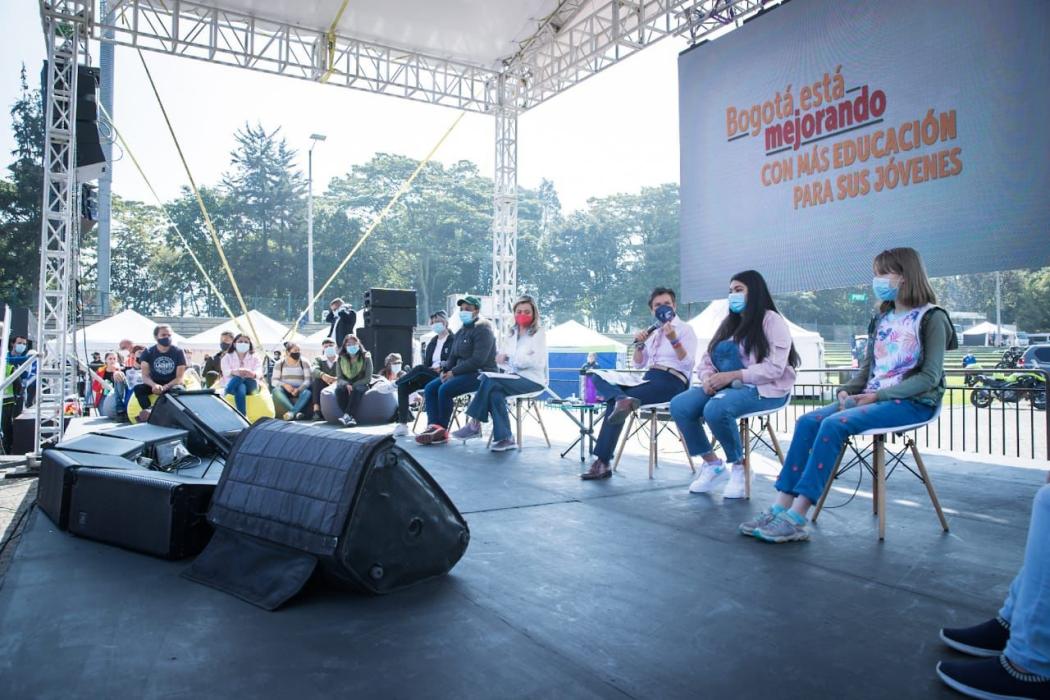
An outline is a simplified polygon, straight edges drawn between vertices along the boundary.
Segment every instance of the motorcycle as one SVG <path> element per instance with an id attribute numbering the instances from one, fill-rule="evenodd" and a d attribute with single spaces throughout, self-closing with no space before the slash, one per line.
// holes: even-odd
<path id="1" fill-rule="evenodd" d="M 1007 378 L 984 375 L 974 375 L 973 386 L 977 387 L 971 392 L 970 401 L 976 408 L 988 408 L 995 398 L 1004 403 L 1019 403 L 1023 399 L 1028 399 L 1037 410 L 1046 410 L 1046 390 L 1041 378 L 1028 374 L 1020 374 Z"/>

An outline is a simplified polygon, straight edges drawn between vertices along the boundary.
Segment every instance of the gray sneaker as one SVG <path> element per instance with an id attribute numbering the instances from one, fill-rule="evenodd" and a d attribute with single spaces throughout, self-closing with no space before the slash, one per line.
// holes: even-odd
<path id="1" fill-rule="evenodd" d="M 491 447 L 491 451 L 496 452 L 503 452 L 517 449 L 517 442 L 512 438 L 505 439 L 494 442 Z"/>
<path id="2" fill-rule="evenodd" d="M 796 525 L 785 513 L 778 515 L 765 525 L 759 527 L 754 530 L 754 537 L 767 542 L 780 543 L 809 540 L 809 534 L 804 525 Z"/>
<path id="3" fill-rule="evenodd" d="M 451 433 L 451 438 L 458 440 L 467 440 L 480 437 L 482 433 L 481 425 L 469 420 L 465 426 Z"/>
<path id="4" fill-rule="evenodd" d="M 740 524 L 738 529 L 741 534 L 747 536 L 754 536 L 757 529 L 767 525 L 776 517 L 771 510 L 766 510 L 750 520 Z"/>

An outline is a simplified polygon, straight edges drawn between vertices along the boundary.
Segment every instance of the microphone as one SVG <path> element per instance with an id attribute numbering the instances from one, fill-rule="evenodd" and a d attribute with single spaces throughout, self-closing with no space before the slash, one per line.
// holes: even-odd
<path id="1" fill-rule="evenodd" d="M 647 337 L 660 328 L 662 324 L 658 322 L 651 325 L 645 332 Z M 644 341 L 635 341 L 634 345 L 637 347 L 644 345 Z"/>

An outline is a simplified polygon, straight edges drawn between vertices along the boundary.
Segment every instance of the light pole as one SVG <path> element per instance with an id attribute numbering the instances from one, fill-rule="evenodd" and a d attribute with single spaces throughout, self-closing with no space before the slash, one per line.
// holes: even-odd
<path id="1" fill-rule="evenodd" d="M 313 205 L 312 182 L 312 152 L 317 143 L 326 140 L 326 135 L 315 133 L 310 135 L 311 143 L 308 153 L 308 229 L 307 233 L 308 259 L 308 302 L 309 306 L 308 317 L 309 322 L 313 323 L 315 319 L 313 302 L 314 296 L 313 240 Z"/>

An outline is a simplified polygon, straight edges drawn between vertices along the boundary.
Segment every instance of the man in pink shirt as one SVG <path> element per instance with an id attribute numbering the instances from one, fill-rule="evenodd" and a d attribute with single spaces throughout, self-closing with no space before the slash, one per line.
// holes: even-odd
<path id="1" fill-rule="evenodd" d="M 654 323 L 647 329 L 636 333 L 632 361 L 633 367 L 646 369 L 643 383 L 635 386 L 623 387 L 609 383 L 597 375 L 593 375 L 594 387 L 607 403 L 605 418 L 592 451 L 596 459 L 588 470 L 580 475 L 583 480 L 595 480 L 609 478 L 612 473 L 610 463 L 627 415 L 641 405 L 667 402 L 687 388 L 693 368 L 698 339 L 692 328 L 676 315 L 676 293 L 670 288 L 658 287 L 650 294 L 649 305 L 654 314 Z"/>

